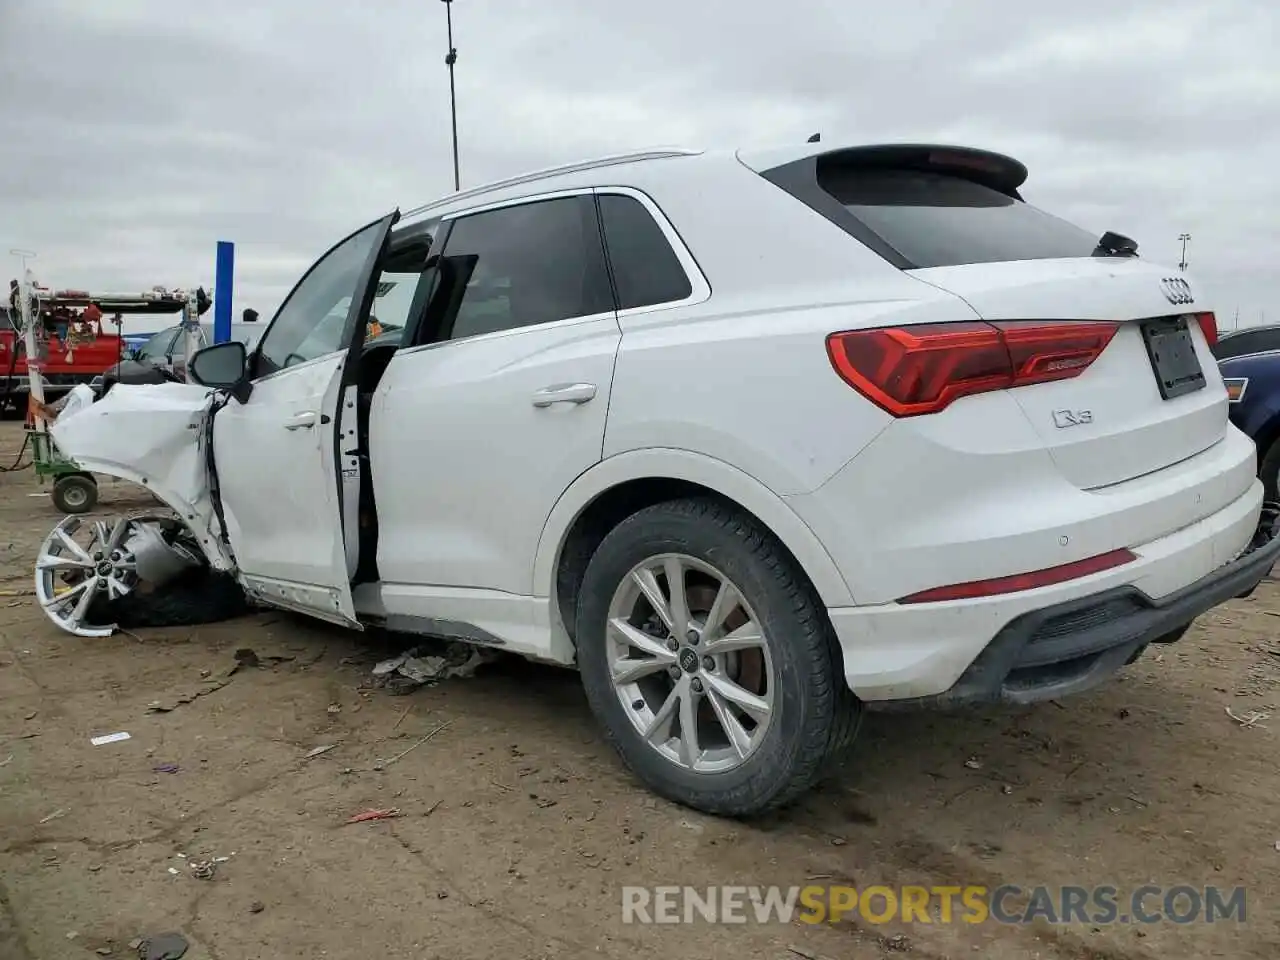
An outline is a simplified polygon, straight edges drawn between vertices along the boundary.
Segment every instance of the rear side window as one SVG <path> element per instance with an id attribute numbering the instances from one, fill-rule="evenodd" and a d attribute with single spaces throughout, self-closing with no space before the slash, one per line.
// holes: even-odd
<path id="1" fill-rule="evenodd" d="M 591 197 L 582 195 L 510 206 L 458 218 L 447 237 L 444 256 L 458 272 L 464 291 L 449 329 L 449 339 L 458 339 L 608 312 L 613 309 L 600 234 Z"/>
<path id="2" fill-rule="evenodd" d="M 607 194 L 598 197 L 608 256 L 620 310 L 656 305 L 684 300 L 693 293 L 690 280 L 662 230 L 642 203 L 629 195 Z"/>

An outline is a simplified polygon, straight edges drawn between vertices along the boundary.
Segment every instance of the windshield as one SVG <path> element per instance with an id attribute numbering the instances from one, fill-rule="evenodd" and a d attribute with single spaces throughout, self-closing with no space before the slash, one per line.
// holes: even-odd
<path id="1" fill-rule="evenodd" d="M 169 356 L 172 343 L 179 332 L 181 327 L 174 326 L 155 334 L 140 347 L 135 355 L 136 359 L 148 362 L 155 362 L 163 360 Z"/>
<path id="2" fill-rule="evenodd" d="M 839 165 L 821 172 L 818 184 L 851 214 L 917 268 L 1009 261 L 1089 257 L 1096 246 L 1097 237 L 1083 229 L 996 190 L 963 178 L 938 172 L 901 169 L 871 169 Z"/>

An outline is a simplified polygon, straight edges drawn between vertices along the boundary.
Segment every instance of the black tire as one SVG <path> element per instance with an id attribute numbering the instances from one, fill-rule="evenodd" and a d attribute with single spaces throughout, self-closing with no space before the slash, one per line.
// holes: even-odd
<path id="1" fill-rule="evenodd" d="M 1264 501 L 1275 501 L 1280 500 L 1280 459 L 1280 440 L 1272 442 L 1267 449 L 1259 454 L 1260 458 L 1258 469 L 1258 475 L 1264 485 Z"/>
<path id="2" fill-rule="evenodd" d="M 620 523 L 602 542 L 588 565 L 578 602 L 576 637 L 581 678 L 592 710 L 627 767 L 659 796 L 714 815 L 749 817 L 786 805 L 816 785 L 843 757 L 856 736 L 862 713 L 861 704 L 846 685 L 838 643 L 819 597 L 784 547 L 753 519 L 712 499 L 693 499 L 665 502 L 642 510 Z M 774 715 L 760 745 L 738 767 L 719 773 L 696 773 L 669 760 L 641 738 L 614 690 L 604 639 L 609 608 L 614 592 L 633 568 L 650 557 L 679 552 L 713 565 L 738 586 L 769 638 L 774 667 Z"/>
<path id="3" fill-rule="evenodd" d="M 195 626 L 226 621 L 250 613 L 251 609 L 244 591 L 230 575 L 203 568 L 193 570 L 149 592 L 135 592 L 114 601 L 103 601 L 103 609 L 91 611 L 93 619 L 98 622 L 114 623 L 125 629 Z"/>
<path id="4" fill-rule="evenodd" d="M 82 473 L 61 476 L 54 484 L 51 496 L 54 504 L 64 514 L 82 514 L 91 511 L 98 503 L 98 487 L 92 475 Z"/>

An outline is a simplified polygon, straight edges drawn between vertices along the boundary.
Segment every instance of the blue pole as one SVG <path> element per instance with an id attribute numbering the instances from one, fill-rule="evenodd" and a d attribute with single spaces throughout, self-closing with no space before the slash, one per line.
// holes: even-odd
<path id="1" fill-rule="evenodd" d="M 214 343 L 228 342 L 231 337 L 234 258 L 234 243 L 219 240 L 217 244 L 216 269 L 214 292 Z"/>

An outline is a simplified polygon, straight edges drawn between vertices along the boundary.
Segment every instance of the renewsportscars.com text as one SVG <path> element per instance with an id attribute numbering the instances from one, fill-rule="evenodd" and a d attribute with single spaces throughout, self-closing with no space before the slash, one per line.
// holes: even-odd
<path id="1" fill-rule="evenodd" d="M 627 886 L 622 889 L 622 922 L 643 924 L 714 923 L 836 923 L 848 918 L 874 924 L 892 922 L 932 924 L 1033 923 L 1106 925 L 1124 924 L 1245 922 L 1246 914 L 1245 888 L 1142 885 L 1127 891 L 1113 886 L 967 886 L 869 886 L 813 885 L 809 886 L 724 886 L 701 888 L 674 886 Z"/>

